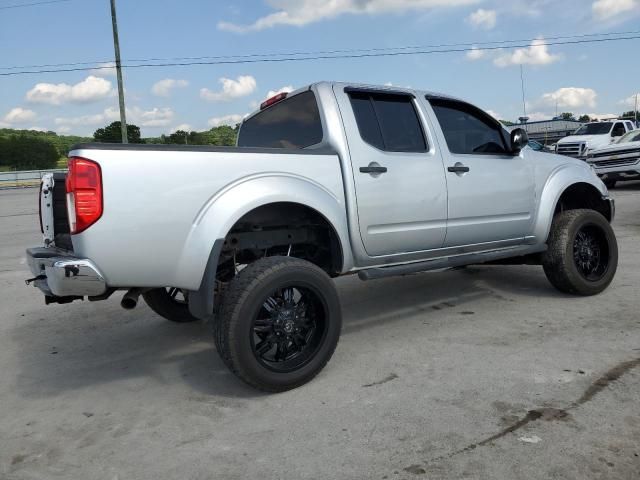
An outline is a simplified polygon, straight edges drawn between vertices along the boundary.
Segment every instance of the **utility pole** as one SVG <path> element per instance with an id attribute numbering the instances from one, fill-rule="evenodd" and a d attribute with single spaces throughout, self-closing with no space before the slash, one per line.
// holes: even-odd
<path id="1" fill-rule="evenodd" d="M 638 127 L 638 94 L 636 94 L 635 98 L 634 117 L 636 127 Z"/>
<path id="2" fill-rule="evenodd" d="M 118 31 L 116 13 L 115 0 L 110 0 L 113 35 L 117 78 L 121 127 L 122 143 L 124 144 L 128 143 L 126 115 L 123 84 L 120 52 Z"/>
<path id="3" fill-rule="evenodd" d="M 521 88 L 522 90 L 523 114 L 523 117 L 527 117 L 526 107 L 525 94 L 524 82 L 523 71 L 523 66 L 524 65 L 520 64 Z"/>

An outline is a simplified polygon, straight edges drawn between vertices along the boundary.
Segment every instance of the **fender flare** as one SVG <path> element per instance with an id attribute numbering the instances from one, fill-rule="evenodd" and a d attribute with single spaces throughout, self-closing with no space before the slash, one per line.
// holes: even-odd
<path id="1" fill-rule="evenodd" d="M 571 186 L 577 184 L 587 184 L 593 187 L 605 200 L 609 197 L 605 186 L 591 171 L 583 167 L 571 164 L 565 164 L 554 169 L 548 177 L 542 190 L 537 212 L 536 219 L 534 223 L 534 236 L 540 242 L 546 242 L 551 226 L 556 208 L 562 194 Z"/>
<path id="2" fill-rule="evenodd" d="M 342 191 L 337 195 L 311 179 L 296 175 L 280 173 L 262 173 L 237 180 L 214 194 L 202 207 L 193 220 L 192 226 L 182 251 L 177 274 L 181 284 L 192 285 L 189 296 L 189 307 L 192 314 L 198 318 L 207 319 L 213 316 L 215 278 L 219 257 L 228 233 L 239 219 L 256 208 L 274 203 L 284 202 L 300 204 L 313 209 L 323 216 L 333 228 L 339 240 L 343 260 L 342 271 L 350 269 L 353 263 L 349 240 L 345 204 Z"/>

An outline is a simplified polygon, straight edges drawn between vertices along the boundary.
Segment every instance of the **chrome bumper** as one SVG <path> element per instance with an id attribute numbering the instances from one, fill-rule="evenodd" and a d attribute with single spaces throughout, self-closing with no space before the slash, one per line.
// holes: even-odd
<path id="1" fill-rule="evenodd" d="M 32 281 L 46 296 L 61 297 L 90 297 L 102 295 L 106 292 L 107 286 L 104 278 L 97 268 L 90 260 L 78 258 L 70 255 L 65 251 L 52 248 L 31 248 L 26 251 L 29 268 L 35 277 Z"/>

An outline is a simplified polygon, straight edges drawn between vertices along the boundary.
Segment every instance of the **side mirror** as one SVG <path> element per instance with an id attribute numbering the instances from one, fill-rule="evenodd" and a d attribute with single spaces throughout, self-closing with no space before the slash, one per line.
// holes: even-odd
<path id="1" fill-rule="evenodd" d="M 511 133 L 511 150 L 514 155 L 518 155 L 523 148 L 528 145 L 529 139 L 527 132 L 521 128 L 515 128 Z"/>

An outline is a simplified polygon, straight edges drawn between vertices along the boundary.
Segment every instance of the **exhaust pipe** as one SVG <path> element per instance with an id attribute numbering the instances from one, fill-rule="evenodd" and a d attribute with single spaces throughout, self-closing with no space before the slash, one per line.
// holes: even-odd
<path id="1" fill-rule="evenodd" d="M 131 310 L 136 307 L 139 299 L 140 294 L 142 293 L 142 289 L 138 288 L 131 288 L 123 297 L 121 301 L 121 307 L 127 310 Z"/>

